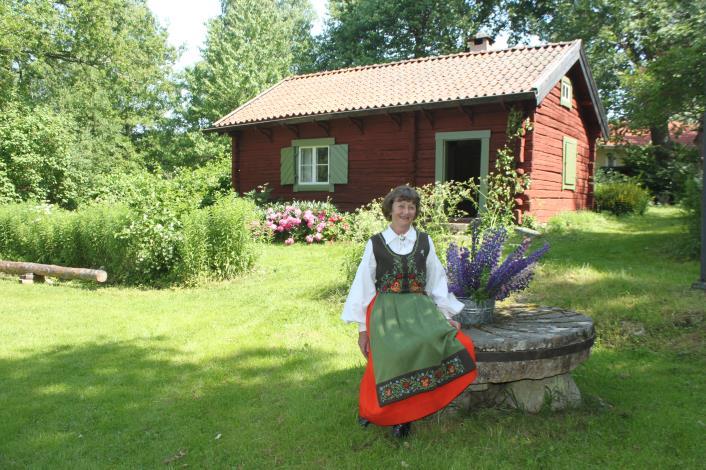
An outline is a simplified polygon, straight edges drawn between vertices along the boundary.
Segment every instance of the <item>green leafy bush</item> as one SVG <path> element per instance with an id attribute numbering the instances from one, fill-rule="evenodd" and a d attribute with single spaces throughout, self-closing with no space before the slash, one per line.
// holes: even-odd
<path id="1" fill-rule="evenodd" d="M 664 150 L 651 145 L 643 146 L 630 145 L 626 147 L 627 153 L 624 159 L 624 165 L 623 171 L 648 190 L 653 197 L 659 201 L 671 203 L 678 203 L 684 195 L 688 182 L 698 175 L 700 158 L 697 149 L 675 143 L 669 151 L 668 155 L 659 160 L 656 158 L 657 153 Z"/>
<path id="2" fill-rule="evenodd" d="M 99 269 L 106 269 L 109 273 L 111 282 L 124 282 L 134 277 L 132 258 L 128 243 L 114 236 L 130 222 L 130 212 L 126 206 L 97 206 L 74 212 L 63 210 L 53 206 L 24 203 L 22 204 L 0 206 L 0 255 L 3 259 Z"/>
<path id="3" fill-rule="evenodd" d="M 144 171 L 124 172 L 118 172 L 96 176 L 92 188 L 88 190 L 85 196 L 85 203 L 125 203 L 133 206 L 137 206 L 158 194 L 161 199 L 167 202 L 177 214 L 182 214 L 198 207 L 204 207 L 212 205 L 219 199 L 233 192 L 230 185 L 230 159 L 218 159 L 210 162 L 200 168 L 186 168 L 180 169 L 169 175 Z"/>
<path id="4" fill-rule="evenodd" d="M 622 182 L 613 182 L 596 184 L 594 195 L 595 207 L 598 212 L 606 211 L 617 215 L 636 214 L 643 215 L 651 198 L 649 192 L 636 183 L 631 181 L 626 181 Z"/>
<path id="5" fill-rule="evenodd" d="M 27 201 L 45 201 L 67 207 L 76 207 L 78 188 L 84 175 L 80 173 L 75 155 L 70 152 L 75 139 L 71 131 L 71 123 L 63 116 L 48 108 L 40 108 L 33 110 L 17 104 L 8 104 L 0 110 L 2 117 L 0 124 L 0 203 Z"/>

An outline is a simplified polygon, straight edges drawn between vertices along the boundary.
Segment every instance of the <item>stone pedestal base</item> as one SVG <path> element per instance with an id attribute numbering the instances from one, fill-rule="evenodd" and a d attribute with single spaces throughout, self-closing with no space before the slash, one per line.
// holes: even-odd
<path id="1" fill-rule="evenodd" d="M 458 398 L 458 407 L 471 409 L 477 407 L 498 406 L 507 406 L 531 413 L 537 413 L 546 405 L 552 410 L 560 410 L 570 407 L 578 406 L 581 402 L 581 394 L 571 375 L 567 373 L 547 378 L 533 380 L 529 379 L 501 384 L 489 384 L 485 390 L 468 390 Z"/>
<path id="2" fill-rule="evenodd" d="M 463 330 L 474 340 L 477 358 L 478 378 L 454 403 L 453 408 L 460 410 L 486 406 L 508 406 L 532 413 L 539 412 L 545 405 L 554 411 L 577 405 L 581 402 L 581 393 L 569 373 L 588 358 L 595 336 L 592 318 L 559 308 L 524 305 L 515 305 L 497 309 L 494 323 Z"/>

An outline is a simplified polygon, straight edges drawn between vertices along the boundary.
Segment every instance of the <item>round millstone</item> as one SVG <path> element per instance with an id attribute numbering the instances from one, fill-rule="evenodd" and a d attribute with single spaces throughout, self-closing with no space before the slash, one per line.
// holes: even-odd
<path id="1" fill-rule="evenodd" d="M 478 378 L 473 385 L 505 383 L 528 379 L 542 379 L 568 373 L 588 358 L 595 336 L 595 332 L 592 319 L 584 315 L 556 307 L 548 307 L 533 305 L 513 305 L 496 308 L 494 323 L 476 326 L 463 330 L 473 340 L 477 357 Z"/>

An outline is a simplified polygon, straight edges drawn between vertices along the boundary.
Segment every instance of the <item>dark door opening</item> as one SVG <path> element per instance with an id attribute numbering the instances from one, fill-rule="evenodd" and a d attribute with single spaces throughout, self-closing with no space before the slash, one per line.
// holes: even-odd
<path id="1" fill-rule="evenodd" d="M 481 168 L 481 140 L 461 140 L 459 141 L 450 141 L 446 142 L 446 180 L 465 181 L 472 179 L 476 184 L 480 184 Z M 469 201 L 464 201 L 459 204 L 458 208 L 473 217 L 477 216 L 477 208 Z M 478 195 L 474 195 L 475 199 L 478 200 Z"/>

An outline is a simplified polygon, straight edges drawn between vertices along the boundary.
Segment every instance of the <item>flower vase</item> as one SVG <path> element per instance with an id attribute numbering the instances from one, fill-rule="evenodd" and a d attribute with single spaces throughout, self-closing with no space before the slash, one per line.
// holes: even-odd
<path id="1" fill-rule="evenodd" d="M 481 301 L 477 301 L 471 298 L 460 297 L 457 299 L 464 304 L 464 308 L 454 319 L 460 323 L 463 328 L 475 325 L 480 325 L 490 323 L 493 321 L 493 315 L 495 307 L 495 299 L 489 299 Z"/>

